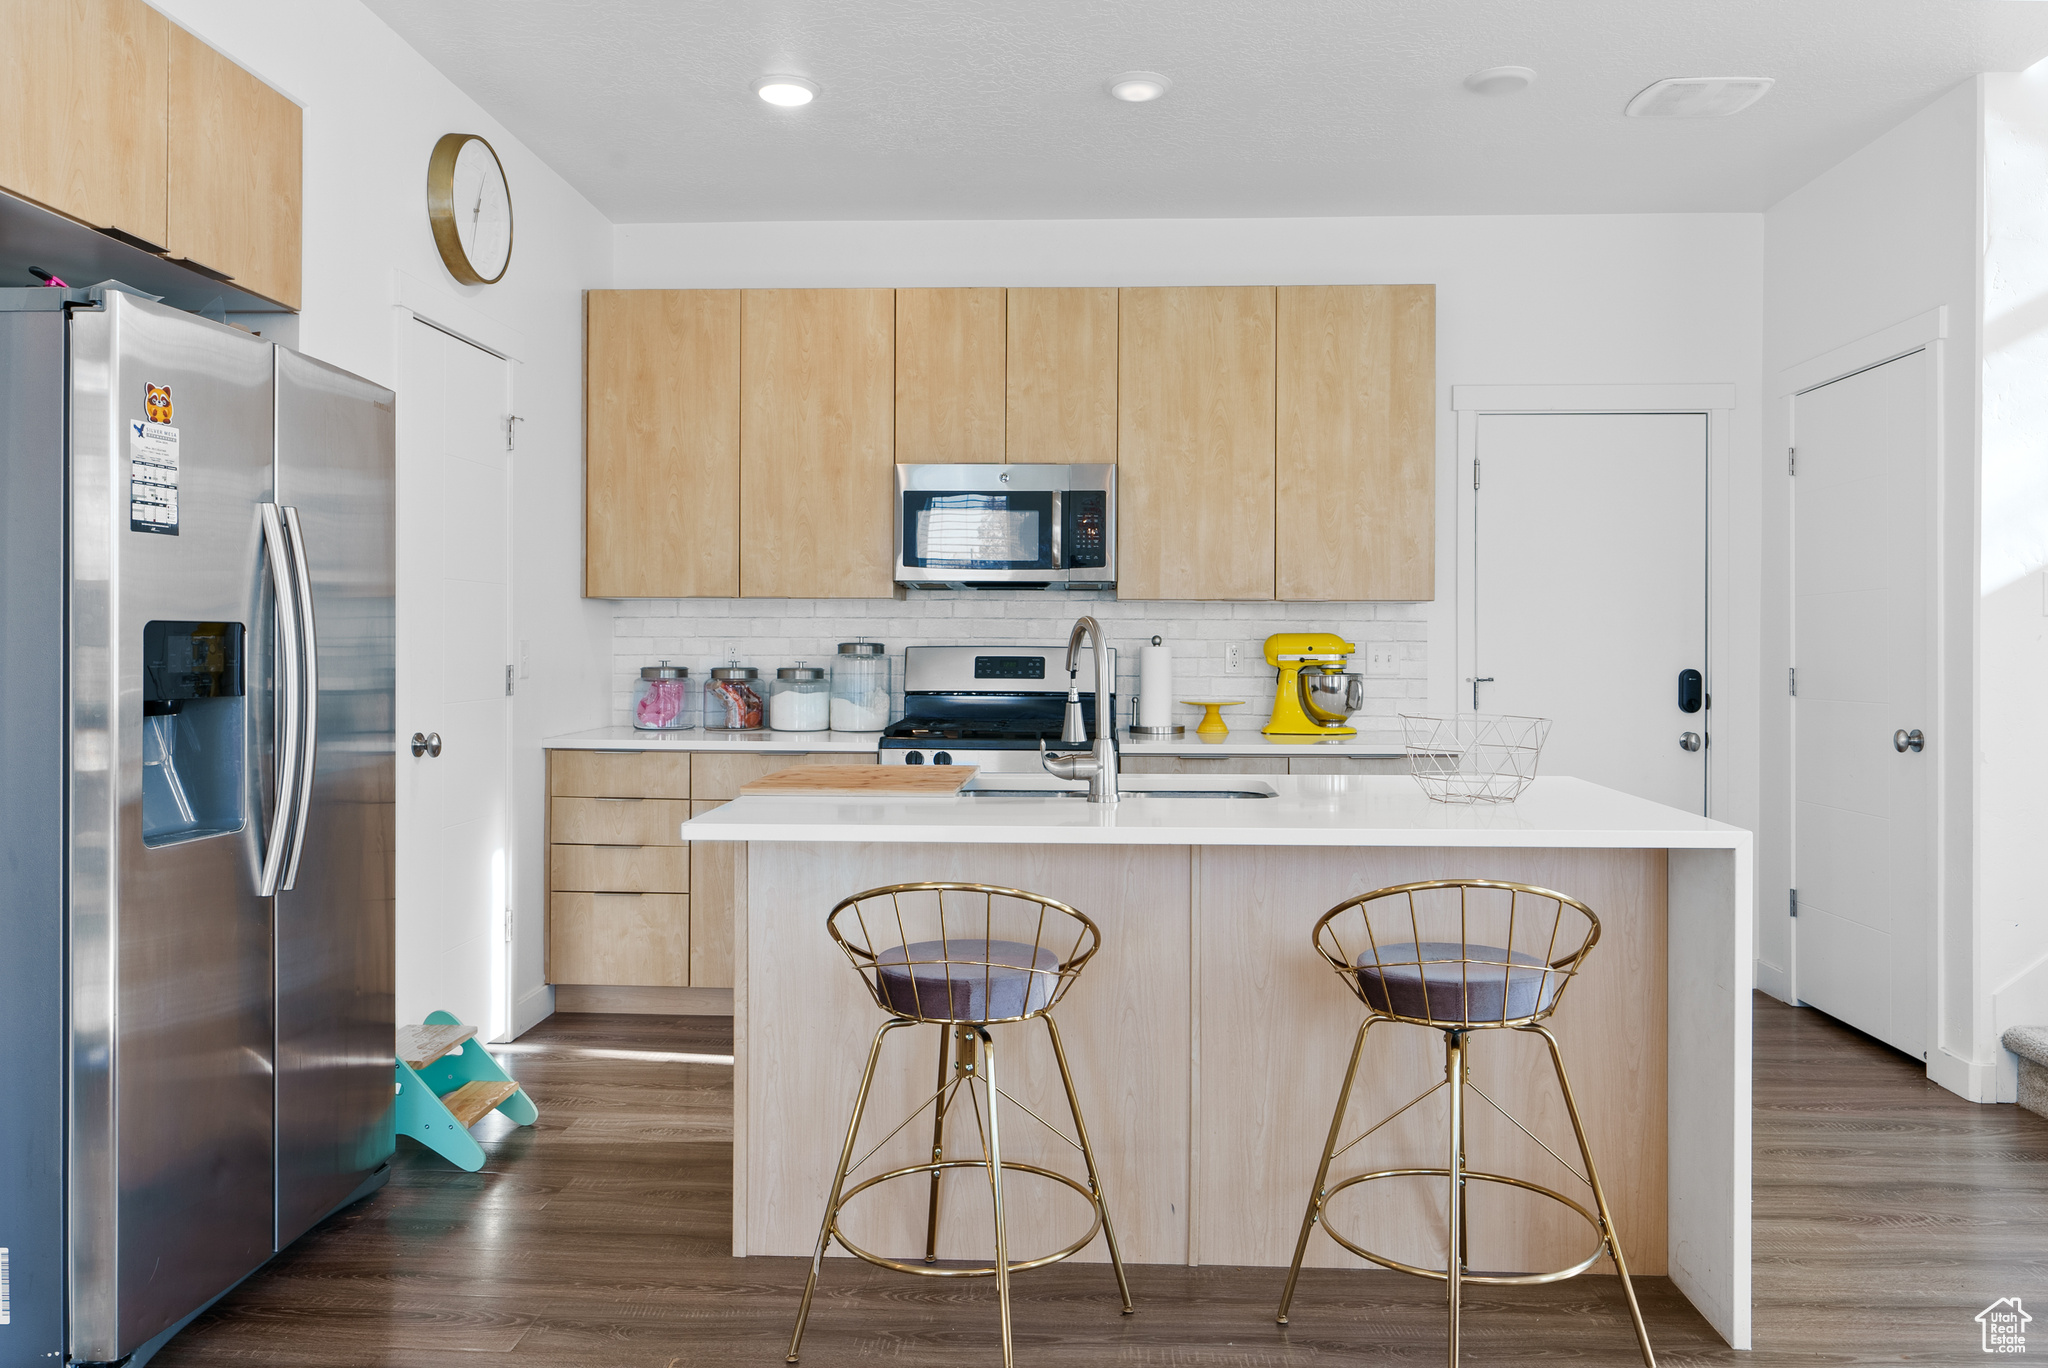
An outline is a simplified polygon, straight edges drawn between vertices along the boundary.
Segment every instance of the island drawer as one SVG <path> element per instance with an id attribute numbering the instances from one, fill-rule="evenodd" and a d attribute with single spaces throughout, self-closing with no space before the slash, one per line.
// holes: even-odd
<path id="1" fill-rule="evenodd" d="M 690 795 L 690 755 L 684 753 L 627 752 L 558 750 L 551 753 L 550 790 L 552 796 L 566 797 L 687 799 Z"/>
<path id="2" fill-rule="evenodd" d="M 679 829 L 690 813 L 687 801 L 645 798 L 554 797 L 550 807 L 550 840 L 563 844 L 627 846 L 684 846 Z"/>
<path id="3" fill-rule="evenodd" d="M 691 799 L 698 801 L 721 801 L 737 798 L 743 785 L 775 772 L 800 765 L 841 764 L 876 764 L 878 758 L 875 752 L 821 752 L 805 754 L 697 754 L 691 769 Z"/>
<path id="4" fill-rule="evenodd" d="M 684 845 L 659 846 L 581 845 L 557 843 L 550 850 L 550 890 L 557 892 L 636 893 L 685 893 L 689 891 L 690 849 Z"/>
<path id="5" fill-rule="evenodd" d="M 683 988 L 689 984 L 689 898 L 683 894 L 555 892 L 550 899 L 549 953 L 550 979 L 556 983 Z"/>

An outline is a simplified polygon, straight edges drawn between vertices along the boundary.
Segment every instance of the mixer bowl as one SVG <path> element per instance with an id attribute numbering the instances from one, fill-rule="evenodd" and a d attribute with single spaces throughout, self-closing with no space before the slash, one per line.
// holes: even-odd
<path id="1" fill-rule="evenodd" d="M 1341 724 L 1364 706 L 1364 677 L 1358 673 L 1328 670 L 1315 666 L 1305 666 L 1298 675 L 1300 699 L 1303 710 L 1312 721 L 1328 725 Z"/>

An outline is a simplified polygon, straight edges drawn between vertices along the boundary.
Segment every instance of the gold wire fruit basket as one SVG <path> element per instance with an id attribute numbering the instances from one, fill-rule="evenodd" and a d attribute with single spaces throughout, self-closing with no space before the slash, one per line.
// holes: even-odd
<path id="1" fill-rule="evenodd" d="M 1427 796 L 1435 801 L 1460 804 L 1513 802 L 1536 776 L 1541 750 L 1552 722 L 1548 719 L 1508 715 L 1461 714 L 1453 716 L 1402 715 L 1410 771 Z"/>

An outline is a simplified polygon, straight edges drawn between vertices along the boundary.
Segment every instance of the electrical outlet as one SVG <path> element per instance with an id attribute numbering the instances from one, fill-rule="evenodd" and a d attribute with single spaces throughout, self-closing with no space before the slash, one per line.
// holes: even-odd
<path id="1" fill-rule="evenodd" d="M 1244 649 L 1242 643 L 1232 643 L 1225 645 L 1225 674 L 1236 675 L 1243 673 L 1244 667 Z"/>
<path id="2" fill-rule="evenodd" d="M 1398 648 L 1391 642 L 1369 642 L 1367 646 L 1366 673 L 1370 675 L 1392 675 L 1398 671 Z"/>
<path id="3" fill-rule="evenodd" d="M 723 643 L 719 660 L 719 665 L 739 661 L 741 657 L 741 643 L 735 640 L 729 640 Z"/>

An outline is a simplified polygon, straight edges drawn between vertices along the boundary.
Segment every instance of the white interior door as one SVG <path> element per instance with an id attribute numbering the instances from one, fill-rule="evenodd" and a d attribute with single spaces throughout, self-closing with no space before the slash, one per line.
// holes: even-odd
<path id="1" fill-rule="evenodd" d="M 1797 897 L 1795 984 L 1799 999 L 1920 1059 L 1927 1050 L 1933 934 L 1933 764 L 1930 703 L 1932 542 L 1929 511 L 1934 445 L 1931 358 L 1922 351 L 1801 394 L 1792 402 L 1797 469 L 1793 478 L 1794 862 Z M 1922 732 L 1924 750 L 1896 749 L 1895 732 Z"/>
<path id="2" fill-rule="evenodd" d="M 1578 777 L 1695 813 L 1705 813 L 1708 711 L 1680 711 L 1680 672 L 1707 671 L 1707 420 L 1704 414 L 1483 414 L 1477 419 L 1472 667 L 1460 687 L 1462 708 L 1553 719 L 1538 773 Z"/>
<path id="3" fill-rule="evenodd" d="M 401 1021 L 417 1022 L 428 1011 L 445 1009 L 492 1038 L 504 1038 L 509 1022 L 505 933 L 510 841 L 508 663 L 512 661 L 509 556 L 511 474 L 504 430 L 510 399 L 508 362 L 421 322 L 407 325 L 398 403 L 398 569 L 397 1008 Z M 414 756 L 408 740 L 416 733 L 439 740 L 439 753 Z"/>

